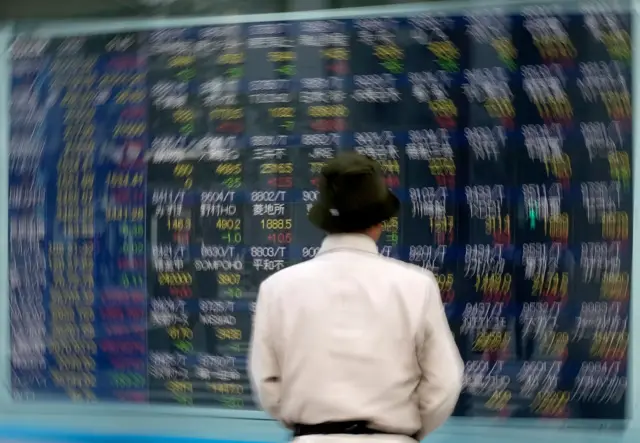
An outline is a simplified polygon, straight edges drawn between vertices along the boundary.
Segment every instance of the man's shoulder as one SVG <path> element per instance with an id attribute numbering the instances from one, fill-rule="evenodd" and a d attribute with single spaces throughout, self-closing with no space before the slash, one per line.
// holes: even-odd
<path id="1" fill-rule="evenodd" d="M 438 285 L 435 276 L 430 270 L 414 264 L 408 263 L 397 259 L 381 256 L 379 260 L 380 265 L 376 271 L 380 275 L 388 277 L 393 286 L 399 290 L 405 303 L 417 312 L 423 312 L 424 307 L 432 297 L 439 297 Z"/>
<path id="2" fill-rule="evenodd" d="M 437 285 L 435 277 L 431 271 L 422 267 L 396 259 L 379 255 L 375 257 L 375 268 L 370 270 L 398 280 L 409 285 L 420 284 L 428 285 L 433 284 Z M 276 287 L 282 287 L 282 285 L 296 280 L 310 281 L 313 277 L 317 277 L 319 272 L 318 265 L 321 263 L 313 259 L 304 262 L 298 263 L 278 271 L 267 278 L 262 282 L 263 288 Z"/>
<path id="3" fill-rule="evenodd" d="M 397 273 L 426 281 L 436 281 L 434 274 L 429 269 L 410 263 L 398 259 L 387 257 L 380 255 L 381 265 L 385 266 Z"/>
<path id="4" fill-rule="evenodd" d="M 313 260 L 303 262 L 294 264 L 278 271 L 263 280 L 262 285 L 266 287 L 277 285 L 289 280 L 297 278 L 306 277 L 313 267 Z"/>

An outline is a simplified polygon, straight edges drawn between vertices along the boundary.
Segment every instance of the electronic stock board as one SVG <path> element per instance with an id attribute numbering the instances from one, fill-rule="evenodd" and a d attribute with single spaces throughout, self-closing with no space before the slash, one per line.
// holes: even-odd
<path id="1" fill-rule="evenodd" d="M 402 201 L 401 214 L 385 224 L 380 252 L 434 271 L 453 331 L 466 364 L 465 389 L 455 413 L 462 416 L 539 417 L 621 419 L 625 417 L 631 248 L 631 76 L 630 15 L 624 11 L 586 6 L 570 12 L 558 7 L 527 7 L 514 14 L 493 10 L 458 16 L 434 15 L 256 23 L 45 39 L 19 38 L 13 43 L 10 166 L 10 255 L 13 399 L 140 402 L 242 409 L 255 409 L 246 372 L 246 356 L 258 284 L 274 271 L 315 256 L 323 235 L 307 221 L 307 212 L 317 196 L 317 179 L 324 162 L 342 150 L 357 150 L 380 161 L 388 183 Z"/>

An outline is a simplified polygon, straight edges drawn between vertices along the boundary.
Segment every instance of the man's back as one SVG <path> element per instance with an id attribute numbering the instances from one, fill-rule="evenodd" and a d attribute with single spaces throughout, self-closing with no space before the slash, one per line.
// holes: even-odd
<path id="1" fill-rule="evenodd" d="M 442 309 L 436 282 L 431 274 L 417 267 L 379 256 L 372 240 L 362 235 L 328 236 L 316 258 L 278 272 L 263 283 L 260 294 L 262 309 L 268 314 L 269 341 L 278 364 L 283 385 L 277 412 L 284 423 L 300 423 L 309 424 L 353 420 L 367 420 L 376 428 L 408 436 L 423 428 L 418 388 L 424 373 L 420 356 L 428 326 L 429 310 Z M 450 373 L 454 383 L 460 371 Z"/>

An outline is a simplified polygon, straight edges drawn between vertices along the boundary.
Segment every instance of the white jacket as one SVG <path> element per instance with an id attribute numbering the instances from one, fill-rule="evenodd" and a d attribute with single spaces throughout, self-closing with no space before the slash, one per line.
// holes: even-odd
<path id="1" fill-rule="evenodd" d="M 314 424 L 329 421 L 368 420 L 374 428 L 405 435 L 417 433 L 422 438 L 443 424 L 452 413 L 462 387 L 464 365 L 448 325 L 437 284 L 432 273 L 421 268 L 378 255 L 376 243 L 367 236 L 358 234 L 328 235 L 315 259 L 286 268 L 266 279 L 260 287 L 254 320 L 249 366 L 254 392 L 264 410 L 287 427 L 297 424 Z M 375 439 L 386 439 L 381 435 Z"/>

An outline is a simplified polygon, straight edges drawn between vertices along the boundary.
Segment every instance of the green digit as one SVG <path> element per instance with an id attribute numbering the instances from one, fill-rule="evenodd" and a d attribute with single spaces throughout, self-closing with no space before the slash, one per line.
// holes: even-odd
<path id="1" fill-rule="evenodd" d="M 403 67 L 402 63 L 398 60 L 387 60 L 383 62 L 382 61 L 382 66 L 390 72 L 395 74 L 399 74 L 403 71 Z"/>
<path id="2" fill-rule="evenodd" d="M 533 230 L 535 229 L 536 221 L 536 210 L 532 207 L 529 211 L 530 225 L 530 229 Z"/>
<path id="3" fill-rule="evenodd" d="M 447 59 L 449 60 L 438 60 L 438 64 L 446 71 L 449 72 L 455 72 L 459 71 L 459 68 L 456 62 L 453 60 Z"/>
<path id="4" fill-rule="evenodd" d="M 178 78 L 183 81 L 188 81 L 194 78 L 195 78 L 195 70 L 192 68 L 188 68 L 179 72 L 177 75 Z"/>
<path id="5" fill-rule="evenodd" d="M 243 68 L 239 67 L 233 67 L 235 68 L 231 68 L 226 71 L 226 75 L 234 79 L 241 78 L 243 75 Z"/>
<path id="6" fill-rule="evenodd" d="M 192 398 L 185 395 L 174 394 L 174 398 L 181 404 L 189 405 L 194 403 Z"/>
<path id="7" fill-rule="evenodd" d="M 241 408 L 243 407 L 243 403 L 242 399 L 235 397 L 225 397 L 221 398 L 221 403 L 222 403 L 224 407 L 238 409 L 236 408 Z"/>
<path id="8" fill-rule="evenodd" d="M 294 66 L 289 64 L 290 65 L 285 65 L 277 69 L 276 71 L 284 75 L 292 76 L 295 75 L 295 68 Z"/>
<path id="9" fill-rule="evenodd" d="M 505 64 L 510 71 L 514 71 L 517 69 L 517 65 L 515 61 L 509 57 L 500 57 L 501 61 Z"/>
<path id="10" fill-rule="evenodd" d="M 188 352 L 192 350 L 193 348 L 192 344 L 186 341 L 178 341 L 180 342 L 176 342 L 175 345 L 178 349 L 184 352 Z"/>
<path id="11" fill-rule="evenodd" d="M 180 133 L 184 135 L 188 135 L 193 133 L 194 129 L 194 127 L 193 123 L 188 123 L 180 128 Z"/>

